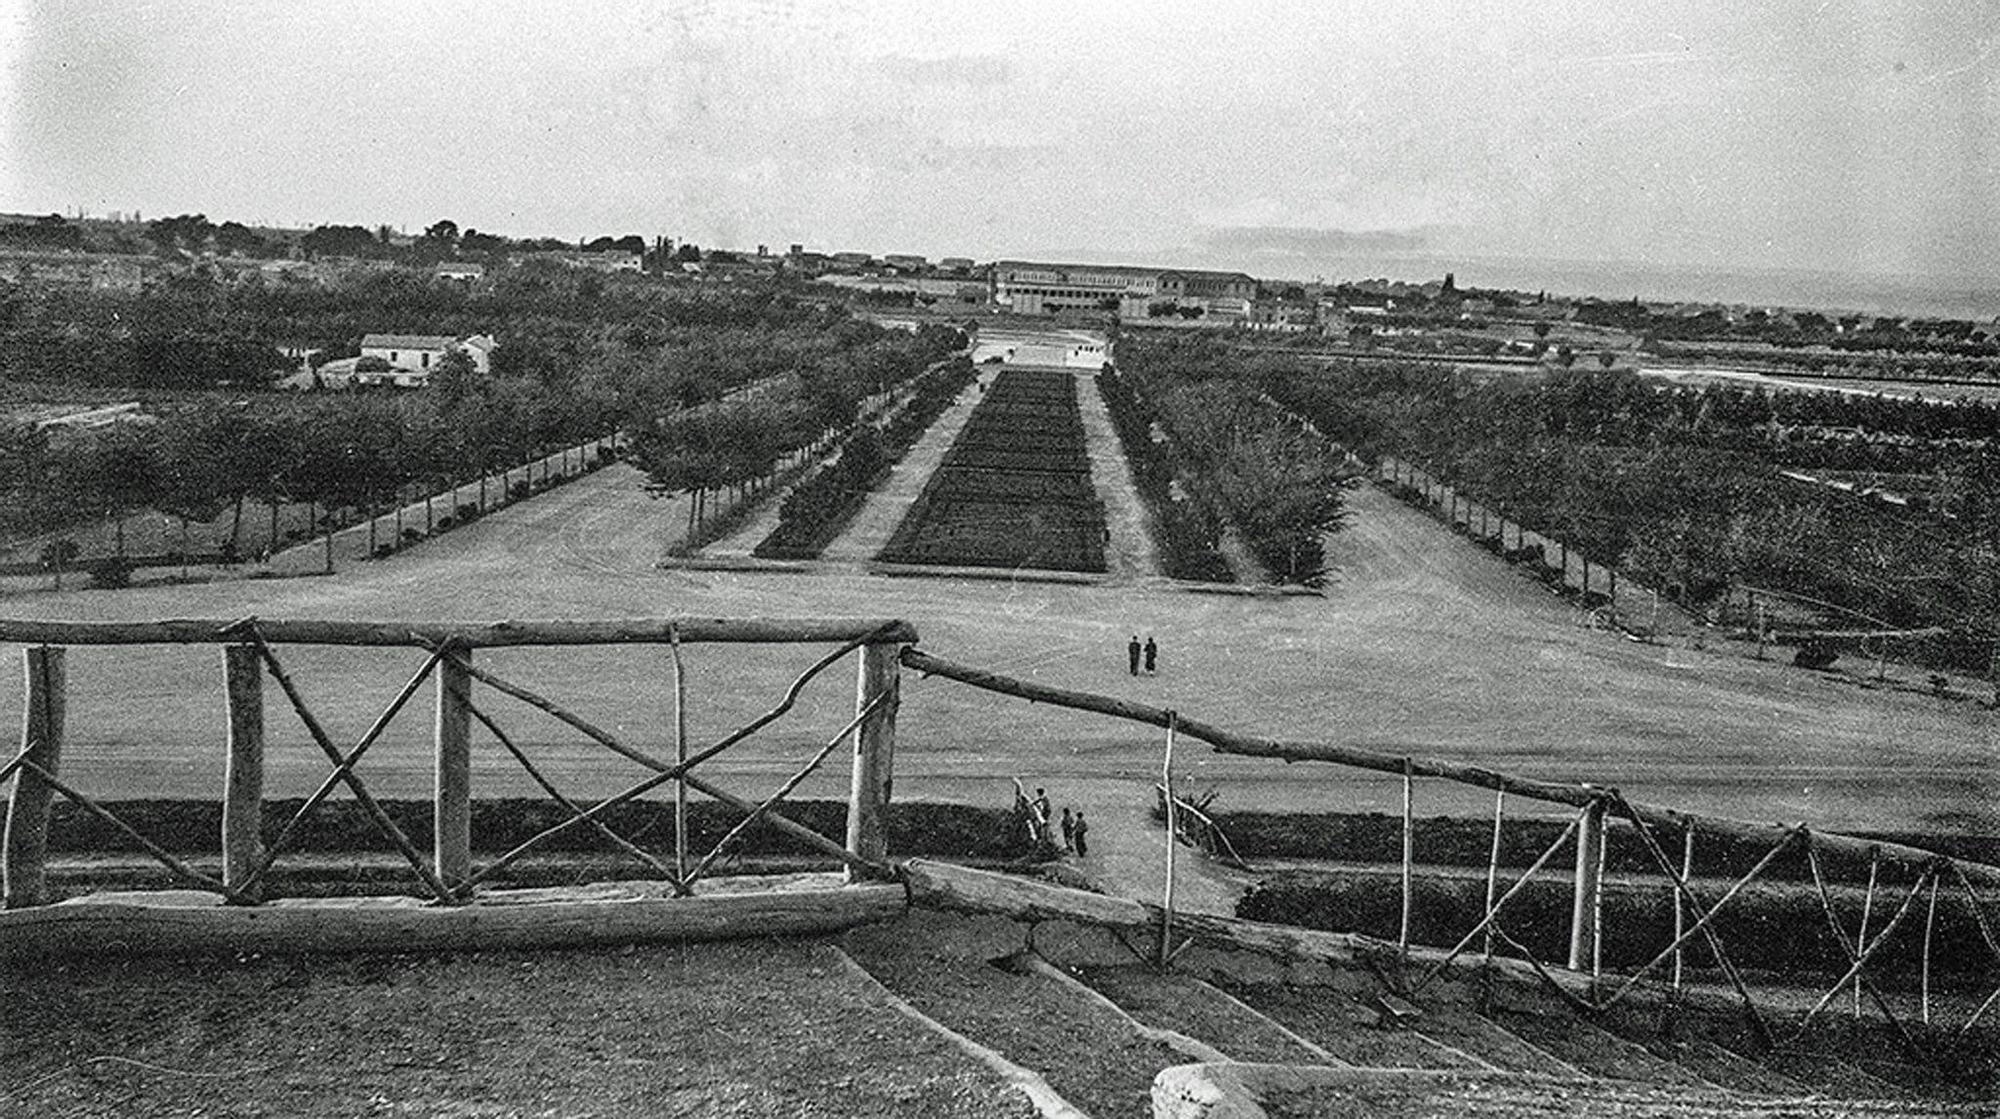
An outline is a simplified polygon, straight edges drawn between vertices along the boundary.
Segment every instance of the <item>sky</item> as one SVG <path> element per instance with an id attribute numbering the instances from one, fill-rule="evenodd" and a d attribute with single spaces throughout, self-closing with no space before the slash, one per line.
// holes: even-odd
<path id="1" fill-rule="evenodd" d="M 415 231 L 436 220 L 517 236 L 665 235 L 716 247 L 789 246 L 979 257 L 1090 253 L 1136 259 L 1192 251 L 1229 259 L 1294 259 L 1404 251 L 1715 268 L 1914 275 L 1968 284 L 2000 276 L 2000 2 L 1727 0 L 1301 3 L 785 2 L 416 2 L 0 0 L 0 211 L 179 214 L 287 225 L 388 223 Z"/>

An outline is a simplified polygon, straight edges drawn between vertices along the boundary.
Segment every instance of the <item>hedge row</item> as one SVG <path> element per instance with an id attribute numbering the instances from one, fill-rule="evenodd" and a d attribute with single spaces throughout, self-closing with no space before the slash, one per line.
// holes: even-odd
<path id="1" fill-rule="evenodd" d="M 922 802 L 892 803 L 889 812 L 890 852 L 993 860 L 1017 858 L 1031 853 L 1005 810 Z M 134 799 L 109 803 L 108 807 L 146 837 L 177 855 L 217 855 L 220 851 L 221 806 L 216 801 Z M 499 854 L 572 817 L 566 809 L 545 798 L 476 799 L 472 805 L 472 840 L 477 853 Z M 394 851 L 356 801 L 340 799 L 325 801 L 295 831 L 287 849 L 316 854 Z M 142 849 L 125 833 L 65 800 L 51 806 L 49 850 L 61 854 L 138 854 Z M 609 809 L 599 817 L 614 831 L 654 854 L 672 855 L 674 827 L 672 801 L 637 800 Z M 731 806 L 705 801 L 689 804 L 690 851 L 698 855 L 709 850 L 745 815 Z M 789 818 L 835 840 L 845 834 L 847 807 L 843 801 L 788 801 L 781 811 Z M 432 844 L 433 805 L 429 800 L 381 800 L 384 810 L 421 850 Z M 818 851 L 762 822 L 748 831 L 739 851 L 747 855 L 818 856 Z M 612 852 L 612 847 L 594 829 L 578 826 L 554 835 L 537 849 L 553 853 Z M 298 798 L 265 802 L 262 831 L 268 841 L 303 804 Z"/>

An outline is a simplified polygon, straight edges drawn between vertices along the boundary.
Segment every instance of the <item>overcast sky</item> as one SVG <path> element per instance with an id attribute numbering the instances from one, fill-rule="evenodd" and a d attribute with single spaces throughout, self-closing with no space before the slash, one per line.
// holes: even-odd
<path id="1" fill-rule="evenodd" d="M 1432 250 L 1743 267 L 1781 266 L 1963 278 L 2000 272 L 2000 4 L 1755 0 L 1298 3 L 744 2 L 176 3 L 0 0 L 0 210 L 183 213 L 287 224 L 386 222 L 414 229 L 440 218 L 511 235 L 661 234 L 746 249 L 759 242 L 984 257 L 1078 247 L 1141 253 L 1256 234 L 1330 246 L 1346 233 L 1410 233 Z"/>

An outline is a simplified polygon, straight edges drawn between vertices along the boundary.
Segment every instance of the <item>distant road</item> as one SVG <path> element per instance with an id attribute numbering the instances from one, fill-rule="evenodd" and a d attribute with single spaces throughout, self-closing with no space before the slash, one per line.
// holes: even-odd
<path id="1" fill-rule="evenodd" d="M 1809 391 L 1830 392 L 1859 396 L 1897 397 L 1912 399 L 1922 395 L 1921 386 L 1911 383 L 1890 383 L 1878 382 L 1846 383 L 1804 376 L 1797 379 L 1781 378 L 1750 370 L 1720 367 L 1682 367 L 1650 366 L 1637 369 L 1641 375 L 1665 379 L 1681 384 L 1697 385 L 1719 383 L 1737 384 L 1746 387 L 1760 387 L 1773 391 Z"/>

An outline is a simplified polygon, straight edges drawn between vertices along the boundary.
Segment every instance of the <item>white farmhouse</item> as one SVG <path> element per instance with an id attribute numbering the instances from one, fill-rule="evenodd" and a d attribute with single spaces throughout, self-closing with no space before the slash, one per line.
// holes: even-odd
<path id="1" fill-rule="evenodd" d="M 470 357 L 479 373 L 490 371 L 490 356 L 497 343 L 491 335 L 473 335 L 460 338 L 431 335 L 367 334 L 361 342 L 361 359 L 377 358 L 391 366 L 389 370 L 364 371 L 357 369 L 354 379 L 358 385 L 392 385 L 410 388 L 421 387 L 427 383 L 431 369 L 449 352 L 462 351 Z"/>

